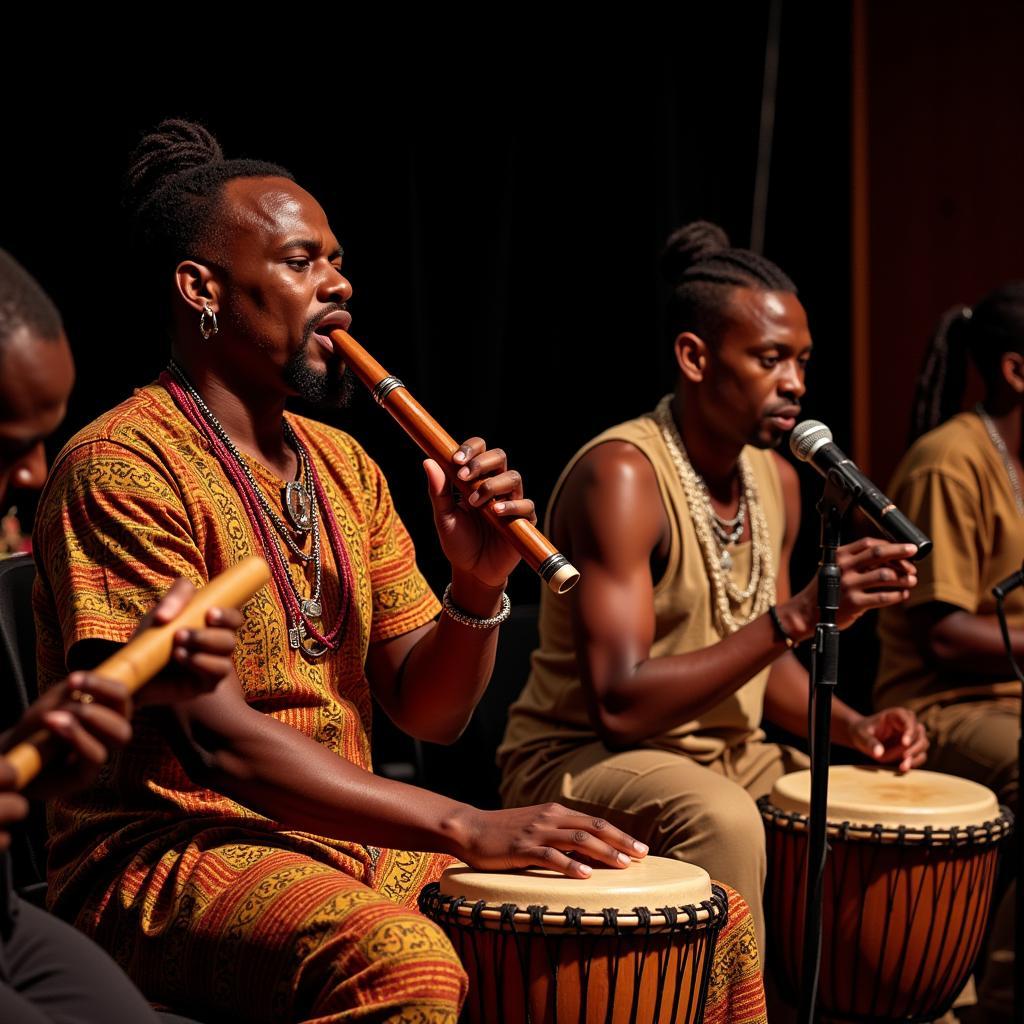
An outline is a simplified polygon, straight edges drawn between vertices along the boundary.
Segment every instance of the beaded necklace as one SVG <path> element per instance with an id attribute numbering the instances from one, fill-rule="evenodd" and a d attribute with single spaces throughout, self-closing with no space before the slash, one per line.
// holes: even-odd
<path id="1" fill-rule="evenodd" d="M 740 454 L 738 465 L 742 503 L 749 515 L 751 531 L 751 569 L 747 587 L 741 590 L 733 581 L 730 571 L 732 564 L 731 555 L 718 540 L 720 533 L 714 529 L 716 516 L 705 481 L 692 466 L 671 412 L 672 395 L 667 395 L 659 403 L 653 415 L 671 458 L 677 470 L 710 582 L 716 622 L 721 636 L 731 634 L 768 610 L 775 597 L 775 577 L 766 521 L 753 476 L 745 453 Z M 753 603 L 747 616 L 739 616 L 733 611 L 753 596 Z"/>
<path id="2" fill-rule="evenodd" d="M 250 523 L 260 540 L 286 613 L 290 647 L 314 659 L 340 646 L 352 605 L 354 582 L 350 559 L 335 516 L 307 450 L 287 420 L 283 422 L 286 436 L 297 451 L 303 476 L 310 485 L 309 511 L 312 552 L 308 555 L 298 549 L 286 526 L 270 507 L 247 464 L 225 429 L 180 368 L 172 361 L 167 371 L 161 374 L 160 381 L 184 416 L 208 441 L 215 456 L 240 496 Z M 340 604 L 337 620 L 329 631 L 322 633 L 318 625 L 322 610 L 320 601 L 322 580 L 320 509 L 339 576 Z M 303 598 L 290 575 L 281 536 L 291 549 L 304 563 L 313 562 L 315 580 L 312 595 Z"/>

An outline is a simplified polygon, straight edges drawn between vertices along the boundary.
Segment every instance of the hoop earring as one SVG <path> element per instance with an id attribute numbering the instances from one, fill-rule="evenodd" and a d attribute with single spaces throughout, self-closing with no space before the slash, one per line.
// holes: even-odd
<path id="1" fill-rule="evenodd" d="M 204 340 L 208 340 L 219 331 L 216 314 L 208 303 L 205 303 L 200 316 L 199 330 Z"/>

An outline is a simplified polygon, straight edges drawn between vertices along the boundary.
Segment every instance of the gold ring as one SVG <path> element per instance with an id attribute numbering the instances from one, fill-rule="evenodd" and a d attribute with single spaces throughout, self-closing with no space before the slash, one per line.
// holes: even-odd
<path id="1" fill-rule="evenodd" d="M 70 699 L 82 704 L 92 704 L 95 700 L 93 695 L 87 692 L 76 689 L 71 692 Z"/>

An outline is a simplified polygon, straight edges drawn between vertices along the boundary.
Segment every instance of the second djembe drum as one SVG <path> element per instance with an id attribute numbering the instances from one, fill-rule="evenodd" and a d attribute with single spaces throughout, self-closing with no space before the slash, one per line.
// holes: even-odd
<path id="1" fill-rule="evenodd" d="M 1001 843 L 1011 831 L 1011 818 L 988 789 L 965 779 L 920 770 L 901 775 L 882 769 L 841 766 L 830 770 L 827 832 L 829 849 L 824 887 L 821 965 L 818 1007 L 824 1017 L 848 1021 L 931 1021 L 947 1012 L 971 972 L 988 923 Z M 797 1001 L 802 947 L 810 773 L 805 771 L 783 777 L 759 806 L 768 832 L 768 880 L 765 905 L 769 936 L 767 960 L 785 993 Z"/>
<path id="2" fill-rule="evenodd" d="M 698 1024 L 702 1020 L 716 938 L 726 919 L 726 895 L 702 869 L 676 860 L 648 857 L 623 870 L 596 868 L 590 878 L 578 881 L 541 869 L 485 874 L 460 865 L 447 870 L 441 880 L 424 888 L 419 907 L 446 930 L 469 975 L 470 987 L 463 1018 L 481 1024 L 609 1024 Z"/>

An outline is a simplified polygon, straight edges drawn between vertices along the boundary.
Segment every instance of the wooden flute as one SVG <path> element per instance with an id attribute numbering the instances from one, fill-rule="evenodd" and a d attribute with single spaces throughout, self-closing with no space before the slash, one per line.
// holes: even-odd
<path id="1" fill-rule="evenodd" d="M 123 684 L 130 693 L 135 693 L 168 663 L 174 647 L 174 634 L 181 629 L 196 629 L 205 625 L 207 612 L 216 607 L 240 607 L 270 580 L 270 571 L 265 560 L 251 555 L 217 576 L 195 594 L 182 611 L 168 623 L 148 628 L 130 640 L 94 670 L 95 674 Z M 3 755 L 16 773 L 16 788 L 21 789 L 39 773 L 46 761 L 59 749 L 48 729 L 40 729 Z"/>
<path id="2" fill-rule="evenodd" d="M 413 441 L 443 468 L 452 485 L 466 497 L 480 484 L 461 481 L 450 469 L 452 457 L 459 448 L 458 443 L 433 419 L 399 379 L 391 375 L 354 339 L 343 329 L 330 331 L 330 337 L 346 363 L 370 391 L 376 402 L 388 411 Z M 493 511 L 493 499 L 478 508 L 492 525 L 500 529 L 530 567 L 535 570 L 555 593 L 565 593 L 573 587 L 579 578 L 579 572 L 528 519 L 503 517 Z"/>

